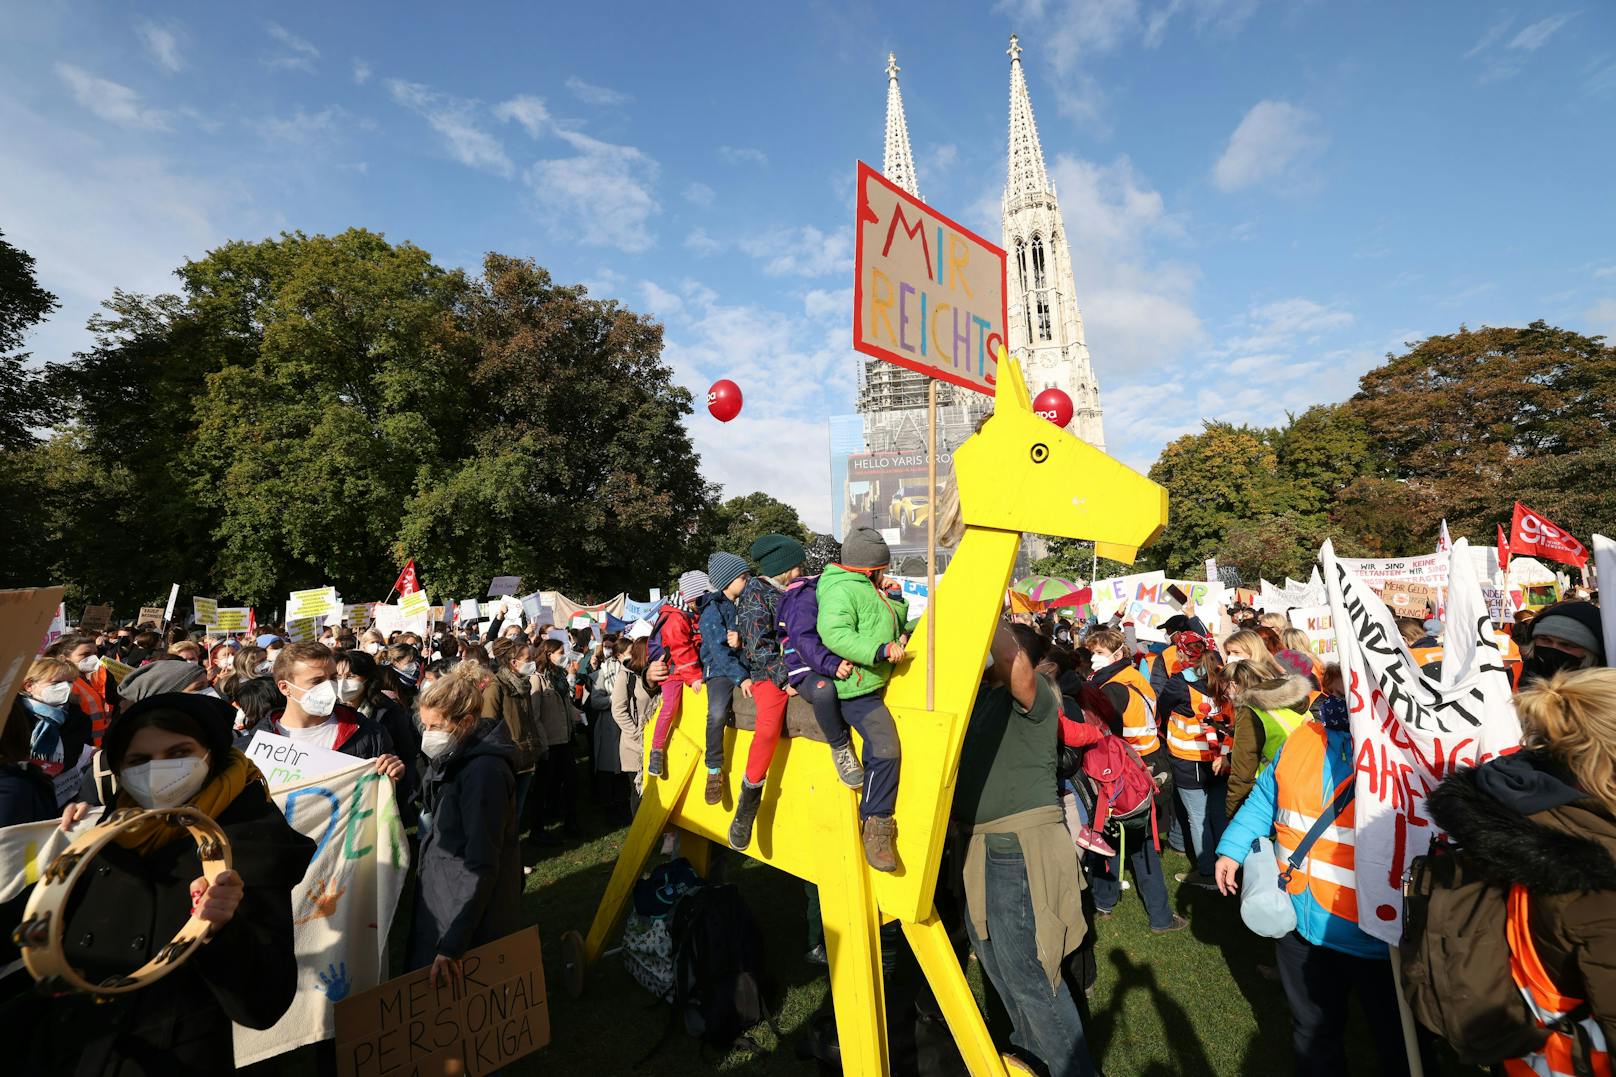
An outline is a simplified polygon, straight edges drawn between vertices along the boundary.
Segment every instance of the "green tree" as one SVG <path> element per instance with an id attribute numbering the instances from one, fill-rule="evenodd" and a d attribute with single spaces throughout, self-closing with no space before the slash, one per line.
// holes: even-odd
<path id="1" fill-rule="evenodd" d="M 1236 567 L 1242 579 L 1252 586 L 1261 578 L 1278 581 L 1286 576 L 1305 580 L 1310 573 L 1322 543 L 1334 534 L 1327 518 L 1321 515 L 1288 511 L 1252 520 L 1238 522 L 1230 528 L 1217 554 L 1219 567 Z M 1359 556 L 1361 548 L 1356 538 L 1335 535 L 1337 552 L 1345 556 Z"/>
<path id="2" fill-rule="evenodd" d="M 763 492 L 754 492 L 749 494 L 730 498 L 714 506 L 707 518 L 693 550 L 695 562 L 704 565 L 708 554 L 721 549 L 747 558 L 750 545 L 763 535 L 775 533 L 791 536 L 808 545 L 814 536 L 804 525 L 793 507 Z"/>
<path id="3" fill-rule="evenodd" d="M 1376 465 L 1375 449 L 1363 420 L 1343 405 L 1327 404 L 1312 406 L 1298 416 L 1288 416 L 1288 424 L 1278 432 L 1274 442 L 1279 473 L 1287 488 L 1286 493 L 1289 504 L 1300 513 L 1321 515 L 1327 513 L 1339 493 L 1358 477 L 1371 473 Z"/>
<path id="4" fill-rule="evenodd" d="M 1168 489 L 1169 498 L 1169 524 L 1157 543 L 1142 554 L 1143 563 L 1166 570 L 1171 576 L 1201 575 L 1205 560 L 1217 554 L 1231 528 L 1239 522 L 1272 515 L 1290 508 L 1287 484 L 1279 475 L 1274 432 L 1220 422 L 1206 422 L 1202 433 L 1185 435 L 1165 447 L 1148 476 Z"/>
<path id="5" fill-rule="evenodd" d="M 35 439 L 31 429 L 43 420 L 47 402 L 39 376 L 27 367 L 28 353 L 19 350 L 28 332 L 59 306 L 56 296 L 39 286 L 35 273 L 35 258 L 7 242 L 0 232 L 0 452 L 15 450 L 31 444 Z"/>
<path id="6" fill-rule="evenodd" d="M 1030 567 L 1033 573 L 1067 579 L 1089 581 L 1131 574 L 1143 570 L 1141 565 L 1130 566 L 1104 557 L 1094 561 L 1094 546 L 1092 542 L 1055 536 L 1045 536 L 1047 555 L 1032 561 Z"/>

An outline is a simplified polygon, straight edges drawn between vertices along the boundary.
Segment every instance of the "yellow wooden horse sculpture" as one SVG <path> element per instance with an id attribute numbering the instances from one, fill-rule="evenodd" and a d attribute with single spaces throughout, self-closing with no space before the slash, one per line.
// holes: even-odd
<path id="1" fill-rule="evenodd" d="M 883 875 L 868 868 L 861 843 L 856 792 L 840 782 L 823 742 L 783 736 L 773 760 L 748 856 L 818 885 L 843 1072 L 850 1077 L 886 1077 L 888 1057 L 878 931 L 883 919 L 899 921 L 973 1076 L 1006 1073 L 932 904 L 962 744 L 1023 532 L 1092 539 L 1132 553 L 1155 539 L 1167 522 L 1166 490 L 1035 414 L 1018 366 L 1001 355 L 995 415 L 955 453 L 954 466 L 965 533 L 925 616 L 936 617 L 935 709 L 926 709 L 926 631 L 923 619 L 885 692 L 901 738 L 902 770 L 896 809 L 898 871 Z M 586 971 L 623 923 L 632 889 L 669 825 L 683 832 L 682 849 L 705 875 L 711 842 L 725 843 L 752 732 L 726 729 L 727 783 L 723 804 L 707 805 L 694 776 L 703 771 L 705 697 L 687 688 L 682 715 L 667 748 L 668 779 L 646 779 L 644 795 L 580 954 L 568 955 Z"/>

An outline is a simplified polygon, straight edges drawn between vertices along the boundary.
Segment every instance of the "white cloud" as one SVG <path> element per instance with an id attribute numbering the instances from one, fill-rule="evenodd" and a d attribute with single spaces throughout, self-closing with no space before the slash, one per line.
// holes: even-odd
<path id="1" fill-rule="evenodd" d="M 493 112 L 501 120 L 518 122 L 533 139 L 542 139 L 551 128 L 552 120 L 547 107 L 542 99 L 529 95 L 520 95 L 498 105 Z"/>
<path id="2" fill-rule="evenodd" d="M 738 244 L 745 253 L 763 262 L 764 273 L 771 276 L 795 276 L 816 277 L 834 274 L 852 275 L 852 236 L 848 231 L 839 229 L 826 233 L 810 225 L 749 236 Z"/>
<path id="3" fill-rule="evenodd" d="M 441 137 L 451 156 L 460 163 L 506 177 L 514 174 L 514 168 L 500 142 L 476 124 L 476 103 L 436 92 L 424 85 L 391 78 L 387 83 L 391 95 L 396 102 L 420 114 Z"/>
<path id="4" fill-rule="evenodd" d="M 352 77 L 355 84 L 364 85 L 369 81 L 373 72 L 371 66 L 366 60 L 355 58 L 353 62 Z"/>
<path id="5" fill-rule="evenodd" d="M 735 164 L 748 164 L 765 165 L 769 162 L 767 155 L 760 149 L 749 147 L 736 147 L 724 145 L 719 147 L 718 154 L 726 163 Z"/>
<path id="6" fill-rule="evenodd" d="M 1603 335 L 1607 338 L 1607 343 L 1616 342 L 1616 297 L 1598 299 L 1584 313 L 1592 333 Z"/>
<path id="7" fill-rule="evenodd" d="M 537 208 L 555 232 L 570 235 L 586 245 L 613 247 L 627 253 L 641 253 L 655 244 L 648 222 L 662 209 L 652 189 L 660 171 L 656 161 L 635 147 L 611 144 L 574 132 L 559 130 L 554 133 L 579 153 L 574 157 L 536 161 L 523 174 Z"/>
<path id="8" fill-rule="evenodd" d="M 722 249 L 722 244 L 713 238 L 703 228 L 695 228 L 686 237 L 683 244 L 685 248 L 703 256 L 715 253 Z"/>
<path id="9" fill-rule="evenodd" d="M 272 117 L 254 125 L 259 134 L 268 141 L 302 145 L 335 139 L 352 126 L 367 127 L 365 123 L 357 123 L 348 112 L 339 106 L 330 106 L 312 113 L 298 107 L 290 117 Z"/>
<path id="10" fill-rule="evenodd" d="M 1231 192 L 1259 185 L 1293 187 L 1308 180 L 1308 170 L 1313 160 L 1327 143 L 1317 116 L 1302 108 L 1284 101 L 1262 100 L 1252 107 L 1230 137 L 1227 147 L 1213 168 L 1213 180 L 1220 190 Z"/>
<path id="11" fill-rule="evenodd" d="M 1473 46 L 1463 54 L 1465 59 L 1470 59 L 1485 51 L 1502 40 L 1512 22 L 1512 18 L 1507 17 L 1493 24 Z"/>
<path id="12" fill-rule="evenodd" d="M 1597 267 L 1593 270 L 1593 277 L 1596 279 L 1603 279 L 1616 277 L 1616 265 Z"/>
<path id="13" fill-rule="evenodd" d="M 706 184 L 698 181 L 688 184 L 683 192 L 684 199 L 692 204 L 703 207 L 709 207 L 713 204 L 716 193 L 713 188 Z"/>
<path id="14" fill-rule="evenodd" d="M 958 163 L 959 155 L 958 146 L 953 143 L 943 143 L 935 146 L 928 152 L 923 155 L 919 168 L 922 179 L 935 184 L 938 178 L 950 173 Z"/>
<path id="15" fill-rule="evenodd" d="M 128 128 L 151 130 L 165 130 L 169 129 L 170 115 L 164 111 L 147 107 L 141 101 L 139 94 L 129 87 L 91 74 L 71 64 L 57 62 L 55 69 L 58 75 L 69 88 L 77 102 L 103 120 Z"/>
<path id="16" fill-rule="evenodd" d="M 1525 51 L 1535 51 L 1543 46 L 1559 30 L 1576 16 L 1579 12 L 1569 12 L 1550 16 L 1526 26 L 1509 43 L 1508 48 Z"/>
<path id="17" fill-rule="evenodd" d="M 266 27 L 268 35 L 282 47 L 270 54 L 265 63 L 272 69 L 295 69 L 313 72 L 315 63 L 321 55 L 319 49 L 309 41 L 294 34 L 276 22 L 269 22 Z"/>
<path id="18" fill-rule="evenodd" d="M 153 61 L 166 71 L 174 73 L 183 69 L 185 65 L 181 50 L 181 31 L 172 23 L 159 23 L 148 20 L 142 20 L 136 24 L 137 32 Z"/>
<path id="19" fill-rule="evenodd" d="M 620 106 L 632 100 L 630 95 L 608 87 L 592 84 L 574 75 L 565 80 L 564 85 L 573 96 L 587 104 L 601 106 Z"/>
<path id="20" fill-rule="evenodd" d="M 851 287 L 831 290 L 818 289 L 808 292 L 804 298 L 804 313 L 811 318 L 819 319 L 850 318 L 853 299 L 853 291 Z"/>

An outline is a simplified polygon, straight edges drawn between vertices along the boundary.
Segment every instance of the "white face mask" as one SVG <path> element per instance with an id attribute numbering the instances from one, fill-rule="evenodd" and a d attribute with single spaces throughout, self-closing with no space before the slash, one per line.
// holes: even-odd
<path id="1" fill-rule="evenodd" d="M 83 675 L 93 675 L 100 666 L 101 662 L 100 658 L 94 655 L 90 655 L 83 659 L 78 664 L 78 668 Z"/>
<path id="2" fill-rule="evenodd" d="M 309 689 L 303 690 L 301 697 L 297 701 L 305 713 L 312 717 L 327 717 L 332 713 L 337 702 L 337 686 L 335 682 L 327 680 Z"/>
<path id="3" fill-rule="evenodd" d="M 37 687 L 31 694 L 35 700 L 48 706 L 57 707 L 65 706 L 71 696 L 72 688 L 71 684 L 66 682 L 56 682 L 50 684 Z"/>
<path id="4" fill-rule="evenodd" d="M 428 730 L 423 732 L 421 742 L 421 751 L 429 758 L 435 760 L 448 753 L 454 745 L 457 738 L 452 732 L 437 730 Z"/>
<path id="5" fill-rule="evenodd" d="M 272 673 L 272 662 L 265 661 L 258 664 L 255 668 L 255 676 L 264 676 Z"/>
<path id="6" fill-rule="evenodd" d="M 1225 658 L 1225 668 L 1232 667 L 1244 660 L 1244 657 L 1240 655 L 1230 655 Z"/>
<path id="7" fill-rule="evenodd" d="M 245 730 L 248 723 L 248 715 L 239 707 L 235 707 L 234 729 L 238 732 Z"/>
<path id="8" fill-rule="evenodd" d="M 364 643 L 363 649 L 365 652 L 374 656 L 382 650 L 382 645 L 375 642 Z"/>
<path id="9" fill-rule="evenodd" d="M 119 785 L 140 805 L 149 810 L 171 808 L 188 802 L 205 785 L 208 774 L 208 763 L 206 756 L 164 760 L 157 760 L 124 769 L 118 776 Z"/>
<path id="10" fill-rule="evenodd" d="M 526 677 L 533 676 L 537 670 L 537 662 L 530 660 L 518 668 L 518 675 Z"/>
<path id="11" fill-rule="evenodd" d="M 212 686 L 207 687 L 199 690 L 196 694 L 222 700 L 223 696 Z"/>
<path id="12" fill-rule="evenodd" d="M 357 697 L 363 693 L 365 688 L 365 682 L 361 679 L 349 677 L 340 679 L 339 686 L 339 691 L 342 698 L 349 699 Z"/>

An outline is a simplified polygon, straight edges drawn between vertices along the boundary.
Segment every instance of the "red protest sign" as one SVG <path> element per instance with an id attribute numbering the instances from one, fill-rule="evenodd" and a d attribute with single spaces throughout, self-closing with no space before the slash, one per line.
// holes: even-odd
<path id="1" fill-rule="evenodd" d="M 1581 568 L 1585 567 L 1589 557 L 1589 551 L 1567 532 L 1517 501 L 1515 505 L 1509 547 L 1510 556 L 1535 556 Z"/>
<path id="2" fill-rule="evenodd" d="M 1006 252 L 903 190 L 861 161 L 857 167 L 856 248 L 852 345 L 856 350 L 969 389 L 994 394 L 997 349 L 1007 344 Z"/>

